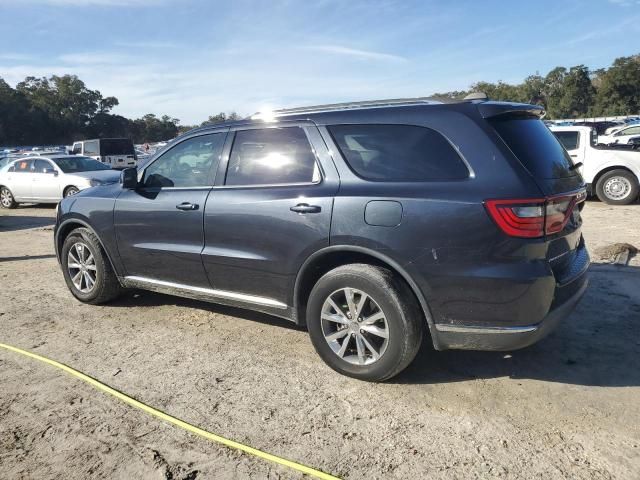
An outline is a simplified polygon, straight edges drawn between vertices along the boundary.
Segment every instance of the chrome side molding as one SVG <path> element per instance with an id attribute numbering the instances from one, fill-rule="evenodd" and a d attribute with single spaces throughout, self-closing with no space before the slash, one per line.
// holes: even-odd
<path id="1" fill-rule="evenodd" d="M 215 302 L 216 299 L 264 306 L 282 309 L 286 309 L 287 305 L 274 299 L 246 294 L 221 290 L 198 287 L 137 276 L 127 276 L 122 279 L 125 287 L 145 289 L 179 296 L 186 296 L 206 301 L 211 301 Z"/>
<path id="2" fill-rule="evenodd" d="M 536 331 L 539 327 L 536 325 L 509 327 L 481 327 L 469 325 L 458 325 L 440 324 L 436 323 L 435 326 L 437 331 L 473 334 L 495 334 L 528 333 Z"/>

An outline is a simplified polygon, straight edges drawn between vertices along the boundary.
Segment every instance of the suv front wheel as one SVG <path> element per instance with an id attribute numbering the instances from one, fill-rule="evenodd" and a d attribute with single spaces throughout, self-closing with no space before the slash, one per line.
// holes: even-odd
<path id="1" fill-rule="evenodd" d="M 96 235 L 90 230 L 86 228 L 77 228 L 70 233 L 63 243 L 61 254 L 61 264 L 65 281 L 72 294 L 80 301 L 91 304 L 98 304 L 107 302 L 117 297 L 121 291 L 121 287 L 108 259 Z"/>
<path id="2" fill-rule="evenodd" d="M 396 375 L 409 365 L 417 353 L 421 344 L 423 332 L 423 316 L 412 291 L 389 270 L 365 264 L 352 264 L 336 268 L 322 276 L 311 291 L 307 307 L 307 325 L 312 342 L 320 357 L 332 368 L 342 374 L 367 381 L 384 381 Z"/>

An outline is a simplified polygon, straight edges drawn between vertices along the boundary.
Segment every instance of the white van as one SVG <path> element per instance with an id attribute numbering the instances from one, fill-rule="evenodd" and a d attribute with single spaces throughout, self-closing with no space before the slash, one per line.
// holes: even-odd
<path id="1" fill-rule="evenodd" d="M 114 168 L 121 169 L 136 166 L 136 156 L 133 143 L 130 139 L 124 138 L 106 138 L 104 139 L 93 139 L 74 142 L 72 149 L 72 154 L 77 154 L 93 158 Z"/>

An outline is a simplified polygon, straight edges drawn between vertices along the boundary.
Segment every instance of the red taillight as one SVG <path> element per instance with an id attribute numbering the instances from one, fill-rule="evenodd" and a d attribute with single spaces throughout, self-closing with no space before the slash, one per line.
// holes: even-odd
<path id="1" fill-rule="evenodd" d="M 489 200 L 485 201 L 486 208 L 492 218 L 501 229 L 509 236 L 524 238 L 536 238 L 562 231 L 569 220 L 576 204 L 585 200 L 585 192 L 581 192 L 574 194 L 532 199 L 509 199 Z"/>

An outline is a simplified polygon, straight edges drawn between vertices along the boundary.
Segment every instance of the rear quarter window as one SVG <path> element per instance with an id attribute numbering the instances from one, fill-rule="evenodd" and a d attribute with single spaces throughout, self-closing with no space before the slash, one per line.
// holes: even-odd
<path id="1" fill-rule="evenodd" d="M 575 171 L 571 171 L 572 164 L 570 156 L 560 142 L 542 121 L 535 117 L 521 117 L 506 116 L 492 118 L 488 121 L 521 163 L 535 178 L 544 179 L 562 178 L 577 175 Z"/>
<path id="2" fill-rule="evenodd" d="M 573 150 L 579 148 L 579 132 L 575 131 L 557 131 L 553 132 L 556 137 L 564 147 L 567 150 Z"/>
<path id="3" fill-rule="evenodd" d="M 407 182 L 442 181 L 462 180 L 469 177 L 469 169 L 449 141 L 436 131 L 425 127 L 402 125 L 335 125 L 327 127 L 352 171 L 361 178 L 372 181 Z"/>

